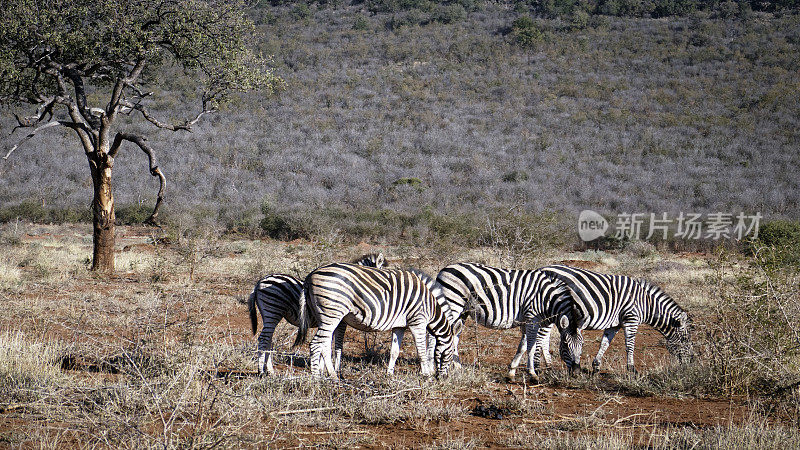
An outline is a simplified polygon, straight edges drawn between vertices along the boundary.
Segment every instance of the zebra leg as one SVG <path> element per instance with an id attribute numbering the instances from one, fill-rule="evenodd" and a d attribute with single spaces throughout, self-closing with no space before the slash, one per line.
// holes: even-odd
<path id="1" fill-rule="evenodd" d="M 393 375 L 396 362 L 399 356 L 401 350 L 402 340 L 405 332 L 405 328 L 393 328 L 392 331 L 392 339 L 390 353 L 390 357 L 388 363 L 387 370 L 387 374 Z"/>
<path id="2" fill-rule="evenodd" d="M 545 368 L 548 368 L 552 366 L 552 357 L 550 351 L 550 340 L 552 333 L 553 325 L 551 325 L 539 333 L 545 332 L 544 333 L 541 338 L 541 342 L 540 346 L 541 350 L 541 356 L 544 360 Z M 538 366 L 538 360 L 537 362 L 537 368 Z"/>
<path id="3" fill-rule="evenodd" d="M 345 333 L 347 325 L 342 321 L 337 327 L 334 332 L 334 341 L 333 341 L 335 352 L 334 368 L 337 373 L 340 371 L 341 359 Z"/>
<path id="4" fill-rule="evenodd" d="M 521 334 L 521 338 L 519 343 L 517 352 L 513 358 L 509 366 L 509 370 L 506 376 L 512 381 L 515 377 L 516 371 L 524 356 L 527 346 L 526 331 L 525 326 L 521 326 L 520 329 Z"/>
<path id="5" fill-rule="evenodd" d="M 626 341 L 627 359 L 627 370 L 635 375 L 637 371 L 635 370 L 634 360 L 634 356 L 635 340 L 636 334 L 638 330 L 638 323 L 624 325 L 624 332 Z"/>
<path id="6" fill-rule="evenodd" d="M 329 323 L 324 325 L 320 324 L 311 343 L 311 357 L 312 375 L 316 377 L 322 377 L 326 371 L 333 378 L 337 380 L 338 376 L 334 369 L 331 356 L 333 334 L 338 322 L 333 325 Z"/>
<path id="7" fill-rule="evenodd" d="M 408 328 L 413 335 L 418 355 L 420 360 L 421 372 L 422 375 L 428 377 L 434 375 L 434 368 L 432 362 L 428 359 L 427 344 L 427 327 L 425 323 L 409 325 Z"/>
<path id="8" fill-rule="evenodd" d="M 272 361 L 274 353 L 272 339 L 275 329 L 282 317 L 278 317 L 266 316 L 262 313 L 263 328 L 258 338 L 258 370 L 260 374 L 272 375 L 274 372 Z"/>
<path id="9" fill-rule="evenodd" d="M 464 326 L 461 326 L 458 331 L 453 337 L 454 341 L 453 348 L 453 361 L 457 366 L 455 367 L 461 367 L 459 351 L 460 335 L 463 330 Z M 463 322 L 459 322 L 463 324 Z"/>
<path id="10" fill-rule="evenodd" d="M 536 361 L 539 348 L 541 344 L 539 335 L 541 329 L 539 320 L 535 319 L 527 323 L 526 332 L 528 359 L 528 374 L 530 375 L 534 382 L 538 382 L 539 377 L 536 372 Z"/>
<path id="11" fill-rule="evenodd" d="M 602 363 L 602 359 L 616 333 L 619 331 L 620 327 L 616 326 L 605 330 L 602 338 L 599 350 L 596 356 L 593 361 L 592 366 L 592 374 L 597 373 Z"/>
<path id="12" fill-rule="evenodd" d="M 428 332 L 426 335 L 427 337 L 427 357 L 429 361 L 433 361 L 435 357 L 435 350 L 436 340 L 434 336 Z"/>

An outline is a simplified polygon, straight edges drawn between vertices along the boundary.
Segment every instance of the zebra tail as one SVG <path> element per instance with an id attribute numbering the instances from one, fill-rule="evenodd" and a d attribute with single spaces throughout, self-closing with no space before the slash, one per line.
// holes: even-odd
<path id="1" fill-rule="evenodd" d="M 309 326 L 309 317 L 308 304 L 306 296 L 309 291 L 310 284 L 307 278 L 303 288 L 299 300 L 298 331 L 292 348 L 295 348 L 303 344 L 306 340 Z"/>
<path id="2" fill-rule="evenodd" d="M 253 335 L 255 335 L 257 331 L 257 327 L 258 323 L 257 321 L 256 300 L 259 284 L 257 284 L 253 291 L 250 295 L 248 299 L 248 305 L 251 327 Z"/>

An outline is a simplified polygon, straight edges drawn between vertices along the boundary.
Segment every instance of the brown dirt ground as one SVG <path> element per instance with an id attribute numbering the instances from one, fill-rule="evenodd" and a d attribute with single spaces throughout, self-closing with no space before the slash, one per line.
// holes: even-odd
<path id="1" fill-rule="evenodd" d="M 699 428 L 746 422 L 750 410 L 743 399 L 640 397 L 610 390 L 579 389 L 549 385 L 524 385 L 521 381 L 507 382 L 504 377 L 507 365 L 515 351 L 519 336 L 519 330 L 491 330 L 480 328 L 469 322 L 462 337 L 461 360 L 466 364 L 477 364 L 490 375 L 485 391 L 477 395 L 471 392 L 454 392 L 452 400 L 471 410 L 479 404 L 491 405 L 511 396 L 537 401 L 540 412 L 523 417 L 512 413 L 500 420 L 469 415 L 444 423 L 431 422 L 421 426 L 406 424 L 360 426 L 342 433 L 371 435 L 373 441 L 365 447 L 380 448 L 418 447 L 455 436 L 476 439 L 489 449 L 502 447 L 515 426 L 522 425 L 545 432 L 559 430 L 570 433 L 592 433 L 594 428 L 580 425 L 595 417 L 622 429 L 629 429 L 646 442 L 647 435 L 667 426 L 685 426 Z M 235 279 L 208 280 L 201 292 L 225 299 L 226 315 L 209 318 L 208 325 L 222 335 L 240 339 L 252 339 L 246 305 L 239 302 L 248 288 Z M 668 363 L 670 359 L 658 333 L 643 326 L 638 335 L 635 355 L 637 367 L 640 371 Z M 109 295 L 124 290 L 135 290 L 137 285 L 148 282 L 135 274 L 123 273 L 106 280 L 83 276 L 80 284 L 64 283 L 68 288 Z M 624 338 L 619 334 L 605 356 L 603 371 L 596 377 L 602 380 L 625 370 Z M 150 252 L 152 245 L 146 241 L 150 233 L 133 228 L 117 240 L 120 249 L 127 247 L 125 251 Z M 25 236 L 26 241 L 67 238 L 76 235 L 85 235 L 85 227 L 74 229 L 62 226 L 56 235 L 48 229 L 34 229 Z M 38 301 L 58 303 L 65 294 L 34 284 L 22 296 Z M 323 432 L 310 428 L 296 433 L 294 441 L 282 445 L 309 445 L 329 439 L 331 432 Z M 346 340 L 345 355 L 361 356 L 364 351 L 364 334 L 349 328 Z M 585 333 L 586 341 L 582 363 L 587 367 L 598 346 L 602 331 L 590 331 Z M 79 359 L 65 362 L 64 369 L 79 372 L 104 372 L 94 361 Z M 24 421 L 12 411 L 0 411 L 0 437 Z M 413 346 L 407 338 L 398 370 L 416 370 Z M 67 328 L 49 326 L 46 334 L 74 340 L 87 337 Z M 0 317 L 0 329 L 17 328 L 30 317 Z M 383 333 L 371 342 L 389 343 L 389 333 Z M 277 371 L 301 371 L 305 368 L 291 368 L 278 364 Z M 554 371 L 564 370 L 558 357 L 554 354 Z M 100 376 L 113 378 L 116 374 L 106 373 Z M 380 351 L 387 351 L 384 343 Z"/>

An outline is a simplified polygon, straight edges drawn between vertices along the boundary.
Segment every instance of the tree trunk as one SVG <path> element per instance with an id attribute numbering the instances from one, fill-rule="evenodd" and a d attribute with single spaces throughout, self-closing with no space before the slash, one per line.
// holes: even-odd
<path id="1" fill-rule="evenodd" d="M 112 273 L 115 268 L 114 254 L 115 238 L 115 218 L 114 201 L 111 184 L 113 158 L 103 155 L 98 157 L 90 158 L 90 164 L 94 188 L 94 196 L 92 205 L 93 215 L 93 255 L 92 270 L 97 272 Z"/>

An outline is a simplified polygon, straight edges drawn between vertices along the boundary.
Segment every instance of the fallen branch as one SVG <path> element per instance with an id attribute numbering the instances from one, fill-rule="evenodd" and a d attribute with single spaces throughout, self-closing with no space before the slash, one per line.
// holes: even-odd
<path id="1" fill-rule="evenodd" d="M 342 433 L 359 434 L 366 434 L 370 432 L 363 430 L 337 430 L 335 431 L 296 431 L 296 433 L 309 434 L 319 435 L 334 434 Z"/>
<path id="2" fill-rule="evenodd" d="M 378 395 L 369 397 L 364 400 L 372 400 L 386 398 L 391 398 L 399 395 L 403 393 L 423 389 L 420 387 L 415 387 L 413 388 L 403 389 L 390 394 Z"/>
<path id="3" fill-rule="evenodd" d="M 624 417 L 620 418 L 613 422 L 612 426 L 616 426 L 621 422 L 623 422 L 637 416 L 649 416 L 653 414 L 651 413 L 635 413 Z"/>
<path id="4" fill-rule="evenodd" d="M 318 408 L 312 408 L 295 410 L 281 411 L 271 413 L 270 415 L 274 418 L 277 416 L 281 416 L 285 415 L 306 413 L 315 412 L 329 411 L 338 409 L 335 407 L 320 407 Z"/>

